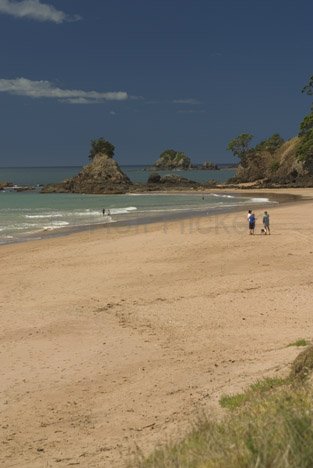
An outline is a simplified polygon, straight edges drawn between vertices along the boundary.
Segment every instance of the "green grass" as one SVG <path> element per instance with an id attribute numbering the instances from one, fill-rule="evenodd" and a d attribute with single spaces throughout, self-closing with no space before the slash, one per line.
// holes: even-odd
<path id="1" fill-rule="evenodd" d="M 224 395 L 220 398 L 219 402 L 222 407 L 231 410 L 233 410 L 239 407 L 246 402 L 248 397 L 245 393 L 240 393 L 236 394 L 228 395 Z"/>
<path id="2" fill-rule="evenodd" d="M 130 465 L 142 468 L 246 468 L 254 467 L 263 468 L 311 468 L 313 463 L 313 389 L 307 379 L 313 372 L 313 346 L 302 351 L 293 364 L 290 376 L 286 379 L 265 379 L 257 382 L 248 388 L 245 393 L 221 397 L 221 405 L 233 411 L 227 411 L 226 416 L 220 421 L 208 419 L 200 421 L 197 425 L 182 441 L 169 444 L 163 448 L 157 449 L 148 457 L 138 455 L 136 461 Z"/>
<path id="3" fill-rule="evenodd" d="M 293 347 L 291 346 L 300 347 L 306 346 L 310 344 L 307 340 L 303 339 L 300 339 L 296 340 L 296 341 L 289 344 L 288 347 Z"/>
<path id="4" fill-rule="evenodd" d="M 231 395 L 223 395 L 220 399 L 220 405 L 224 408 L 228 409 L 233 410 L 241 406 L 255 396 L 261 395 L 262 393 L 267 392 L 276 387 L 283 385 L 286 381 L 280 378 L 265 378 L 267 379 L 260 380 L 250 386 L 244 393 L 240 393 Z"/>

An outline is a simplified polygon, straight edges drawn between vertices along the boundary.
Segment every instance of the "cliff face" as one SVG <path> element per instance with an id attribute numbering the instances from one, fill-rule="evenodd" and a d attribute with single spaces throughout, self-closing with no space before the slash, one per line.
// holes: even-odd
<path id="1" fill-rule="evenodd" d="M 88 165 L 84 167 L 80 173 L 72 178 L 65 181 L 59 184 L 51 184 L 45 187 L 41 192 L 46 193 L 52 192 L 98 194 L 119 193 L 124 193 L 128 191 L 129 187 L 132 183 L 128 177 L 121 170 L 117 162 L 110 157 L 99 152 Z"/>
<path id="2" fill-rule="evenodd" d="M 237 182 L 257 182 L 263 186 L 279 185 L 286 186 L 313 186 L 313 164 L 305 164 L 297 158 L 297 146 L 300 138 L 296 137 L 287 141 L 273 154 L 267 151 L 261 151 L 249 156 L 245 165 L 240 164 L 237 169 L 235 180 Z"/>

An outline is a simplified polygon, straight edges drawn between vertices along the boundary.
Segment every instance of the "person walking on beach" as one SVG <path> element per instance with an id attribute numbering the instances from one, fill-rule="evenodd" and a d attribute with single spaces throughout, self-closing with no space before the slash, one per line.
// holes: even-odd
<path id="1" fill-rule="evenodd" d="M 249 233 L 250 235 L 254 235 L 255 228 L 255 224 L 256 220 L 255 216 L 253 212 L 251 212 L 251 214 L 249 218 L 248 217 L 249 225 Z"/>
<path id="2" fill-rule="evenodd" d="M 103 216 L 105 216 L 105 211 L 106 211 L 103 207 L 102 212 Z"/>
<path id="3" fill-rule="evenodd" d="M 269 215 L 267 211 L 265 211 L 263 217 L 263 223 L 264 231 L 265 235 L 270 235 L 270 220 Z"/>
<path id="4" fill-rule="evenodd" d="M 250 218 L 252 214 L 252 210 L 248 210 L 247 217 L 248 224 L 249 226 L 249 230 L 250 228 Z M 250 233 L 251 235 L 251 232 Z"/>

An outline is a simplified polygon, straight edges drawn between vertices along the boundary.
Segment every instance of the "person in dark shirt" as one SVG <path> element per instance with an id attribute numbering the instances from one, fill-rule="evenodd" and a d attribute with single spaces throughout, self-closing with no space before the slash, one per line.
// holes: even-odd
<path id="1" fill-rule="evenodd" d="M 263 222 L 264 230 L 265 234 L 269 234 L 270 236 L 270 220 L 269 215 L 267 211 L 265 211 L 263 217 Z"/>

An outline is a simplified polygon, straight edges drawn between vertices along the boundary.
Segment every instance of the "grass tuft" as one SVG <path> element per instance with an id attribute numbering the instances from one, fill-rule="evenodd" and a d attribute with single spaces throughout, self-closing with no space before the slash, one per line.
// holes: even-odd
<path id="1" fill-rule="evenodd" d="M 237 409 L 239 407 L 248 402 L 256 396 L 260 395 L 265 392 L 269 391 L 276 387 L 280 386 L 286 383 L 285 379 L 277 378 L 266 378 L 261 380 L 260 380 L 250 386 L 244 393 L 240 393 L 231 395 L 223 395 L 220 400 L 220 405 L 224 408 L 231 410 Z"/>
<path id="2" fill-rule="evenodd" d="M 308 346 L 310 344 L 307 340 L 303 339 L 299 339 L 294 342 L 290 343 L 287 347 L 291 347 L 293 346 L 297 347 Z"/>
<path id="3" fill-rule="evenodd" d="M 237 393 L 239 394 L 224 395 L 220 398 L 219 402 L 222 407 L 231 410 L 233 410 L 243 405 L 247 400 L 247 395 L 244 393 Z"/>
<path id="4" fill-rule="evenodd" d="M 135 466 L 139 468 L 223 468 L 227 467 L 238 468 L 249 467 L 312 468 L 313 452 L 313 391 L 307 387 L 303 386 L 297 389 L 279 387 L 268 395 L 266 393 L 241 407 L 238 412 L 230 412 L 228 416 L 220 422 L 209 420 L 203 422 L 184 439 L 180 442 L 155 451 L 149 457 L 138 459 Z"/>
<path id="5" fill-rule="evenodd" d="M 228 467 L 237 468 L 257 467 L 262 468 L 270 467 L 285 468 L 311 468 L 313 457 L 313 387 L 305 379 L 313 373 L 313 346 L 310 346 L 299 354 L 293 364 L 289 379 L 267 379 L 261 380 L 250 386 L 246 392 L 222 397 L 220 402 L 223 407 L 231 409 L 221 421 L 217 421 L 208 419 L 200 421 L 195 428 L 182 441 L 169 444 L 163 448 L 157 449 L 149 456 L 138 455 L 135 463 L 130 465 L 139 468 L 222 468 Z"/>

